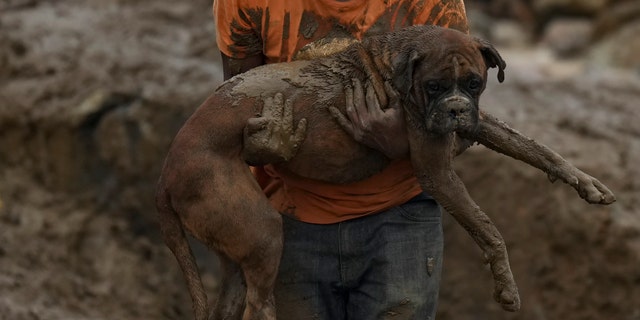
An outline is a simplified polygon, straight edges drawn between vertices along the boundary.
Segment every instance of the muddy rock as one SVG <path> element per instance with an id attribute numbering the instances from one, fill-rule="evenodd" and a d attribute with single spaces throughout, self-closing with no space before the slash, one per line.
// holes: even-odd
<path id="1" fill-rule="evenodd" d="M 207 1 L 191 6 L 179 5 L 167 6 L 149 2 L 124 5 L 117 0 L 91 4 L 70 1 L 54 5 L 44 2 L 33 2 L 28 6 L 10 6 L 3 16 L 0 34 L 0 62 L 4 62 L 3 74 L 11 78 L 0 88 L 0 144 L 5 151 L 0 156 L 0 166 L 27 168 L 34 179 L 49 188 L 60 191 L 91 193 L 96 196 L 96 201 L 115 208 L 121 205 L 146 209 L 151 204 L 153 185 L 162 163 L 157 160 L 164 155 L 173 135 L 192 111 L 220 81 L 221 74 L 211 30 L 213 25 L 210 17 L 199 13 L 211 6 Z M 184 23 L 185 18 L 194 24 L 194 29 Z"/>
<path id="2" fill-rule="evenodd" d="M 636 1 L 620 1 L 620 2 L 612 4 L 609 9 L 603 11 L 598 14 L 595 20 L 594 34 L 593 35 L 594 40 L 600 40 L 609 34 L 618 30 L 625 25 L 640 20 L 640 3 Z"/>
<path id="3" fill-rule="evenodd" d="M 534 9 L 541 14 L 551 14 L 554 12 L 568 12 L 572 14 L 593 15 L 605 9 L 609 1 L 610 0 L 534 0 L 533 5 Z"/>
<path id="4" fill-rule="evenodd" d="M 631 70 L 640 73 L 640 39 L 638 35 L 640 32 L 640 19 L 626 24 L 615 31 L 602 38 L 593 45 L 588 56 L 594 65 L 599 66 L 603 65 Z"/>
<path id="5" fill-rule="evenodd" d="M 592 37 L 593 23 L 590 19 L 570 18 L 558 18 L 549 23 L 546 27 L 542 39 L 543 43 L 547 46 L 559 57 L 565 58 L 574 57 L 583 54 L 588 48 Z"/>
<path id="6" fill-rule="evenodd" d="M 531 42 L 531 37 L 523 25 L 511 20 L 502 19 L 492 23 L 491 31 L 488 35 L 488 39 L 495 45 L 506 47 L 523 47 L 529 45 Z"/>

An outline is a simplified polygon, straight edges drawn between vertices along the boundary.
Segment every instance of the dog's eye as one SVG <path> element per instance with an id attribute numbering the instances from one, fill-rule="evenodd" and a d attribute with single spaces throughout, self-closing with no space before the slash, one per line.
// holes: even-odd
<path id="1" fill-rule="evenodd" d="M 427 90 L 432 93 L 437 92 L 440 90 L 440 86 L 438 82 L 434 81 L 429 81 L 427 84 Z"/>
<path id="2" fill-rule="evenodd" d="M 480 89 L 481 85 L 481 81 L 475 78 L 472 78 L 468 83 L 468 88 L 471 90 L 476 90 Z"/>

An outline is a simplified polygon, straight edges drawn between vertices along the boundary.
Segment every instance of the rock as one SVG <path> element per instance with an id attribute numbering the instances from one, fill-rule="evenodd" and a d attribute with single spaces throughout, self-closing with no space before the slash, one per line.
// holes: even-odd
<path id="1" fill-rule="evenodd" d="M 498 46 L 515 47 L 522 47 L 530 43 L 530 36 L 521 24 L 511 20 L 500 20 L 495 22 L 490 30 L 490 39 L 493 44 Z"/>
<path id="2" fill-rule="evenodd" d="M 562 13 L 572 15 L 588 15 L 593 16 L 605 9 L 609 1 L 607 0 L 533 0 L 533 7 L 539 15 L 547 16 L 548 15 L 554 15 L 558 13 Z"/>
<path id="3" fill-rule="evenodd" d="M 491 29 L 493 25 L 493 18 L 484 11 L 475 8 L 471 8 L 467 10 L 467 17 L 469 22 L 470 32 L 475 36 L 480 37 L 484 39 L 491 40 Z"/>
<path id="4" fill-rule="evenodd" d="M 631 22 L 640 20 L 640 2 L 636 1 L 631 1 L 621 1 L 618 3 L 612 4 L 609 9 L 601 12 L 596 16 L 594 31 L 593 35 L 595 40 L 600 40 L 611 33 L 615 32 L 625 25 Z"/>
<path id="5" fill-rule="evenodd" d="M 542 40 L 543 44 L 549 46 L 554 53 L 559 57 L 564 58 L 575 57 L 585 52 L 590 43 L 593 26 L 592 20 L 575 18 L 559 18 L 553 20 L 546 26 Z"/>
<path id="6" fill-rule="evenodd" d="M 636 20 L 621 27 L 618 31 L 612 32 L 607 36 L 593 45 L 588 54 L 588 60 L 595 68 L 606 67 L 614 67 L 634 70 L 640 74 L 640 36 L 640 20 Z"/>

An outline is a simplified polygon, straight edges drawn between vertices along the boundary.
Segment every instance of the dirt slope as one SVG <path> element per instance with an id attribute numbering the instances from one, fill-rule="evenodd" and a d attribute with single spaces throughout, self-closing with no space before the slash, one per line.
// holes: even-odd
<path id="1" fill-rule="evenodd" d="M 640 157 L 640 131 L 637 125 L 640 115 L 637 103 L 640 92 L 640 80 L 637 75 L 609 69 L 601 70 L 585 61 L 559 62 L 550 58 L 546 51 L 504 51 L 509 62 L 506 84 L 491 84 L 481 100 L 488 110 L 524 133 L 553 148 L 583 170 L 593 175 L 610 187 L 617 196 L 617 202 L 609 206 L 590 205 L 580 199 L 573 189 L 559 182 L 551 184 L 544 174 L 524 164 L 497 154 L 483 147 L 475 147 L 458 159 L 457 169 L 478 203 L 494 220 L 506 239 L 514 272 L 523 300 L 522 310 L 515 314 L 507 314 L 498 309 L 489 296 L 490 280 L 488 271 L 480 272 L 481 256 L 473 243 L 460 227 L 450 220 L 445 229 L 446 240 L 445 277 L 443 284 L 441 319 L 640 319 L 640 214 L 640 171 L 635 160 Z"/>

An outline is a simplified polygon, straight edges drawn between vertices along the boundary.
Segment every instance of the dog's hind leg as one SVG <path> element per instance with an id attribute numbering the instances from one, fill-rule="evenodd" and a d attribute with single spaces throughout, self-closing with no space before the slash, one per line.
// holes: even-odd
<path id="1" fill-rule="evenodd" d="M 202 183 L 193 188 L 199 193 L 174 205 L 186 214 L 181 216 L 185 227 L 194 237 L 225 258 L 228 269 L 233 273 L 229 289 L 239 290 L 237 286 L 239 276 L 233 268 L 235 264 L 241 268 L 246 287 L 242 320 L 262 319 L 275 320 L 275 304 L 273 291 L 282 251 L 282 219 L 279 213 L 273 208 L 255 180 L 245 162 L 225 159 L 224 161 L 194 161 L 203 165 L 196 178 Z M 227 319 L 216 312 L 226 310 L 233 314 L 239 302 L 235 291 L 228 296 L 222 295 L 213 319 Z"/>
<path id="2" fill-rule="evenodd" d="M 454 135 L 433 137 L 423 134 L 418 134 L 419 138 L 409 130 L 411 158 L 419 182 L 424 191 L 432 195 L 441 206 L 456 219 L 458 223 L 466 229 L 476 243 L 481 247 L 490 266 L 494 280 L 494 298 L 506 311 L 517 311 L 520 307 L 520 300 L 517 287 L 510 268 L 505 242 L 498 230 L 490 219 L 476 204 L 471 198 L 462 182 L 452 168 L 452 161 L 455 152 Z"/>
<path id="3" fill-rule="evenodd" d="M 272 234 L 273 239 L 268 239 L 260 246 L 256 247 L 254 252 L 242 261 L 241 265 L 243 270 L 247 287 L 245 311 L 244 310 L 243 320 L 276 320 L 275 300 L 273 291 L 275 284 L 277 274 L 282 251 L 282 232 L 276 234 Z"/>
<path id="4" fill-rule="evenodd" d="M 157 198 L 157 208 L 159 215 L 159 222 L 162 236 L 167 246 L 172 252 L 176 258 L 183 272 L 193 303 L 193 311 L 196 320 L 207 320 L 207 297 L 199 274 L 197 265 L 193 254 L 188 242 L 180 220 L 177 214 L 171 206 L 167 195 L 162 192 Z"/>
<path id="5" fill-rule="evenodd" d="M 240 265 L 235 262 L 225 258 L 221 258 L 224 278 L 218 300 L 210 318 L 212 320 L 276 320 L 275 300 L 273 292 L 282 251 L 281 233 L 271 235 L 273 239 L 265 238 L 261 244 L 254 246 L 253 250 L 241 260 Z"/>
<path id="6" fill-rule="evenodd" d="M 228 320 L 240 320 L 243 312 L 246 292 L 246 285 L 244 281 L 244 277 L 240 266 L 222 255 L 219 256 L 222 272 L 222 282 L 217 300 L 209 318 L 211 320 L 217 320 L 221 319 Z"/>

